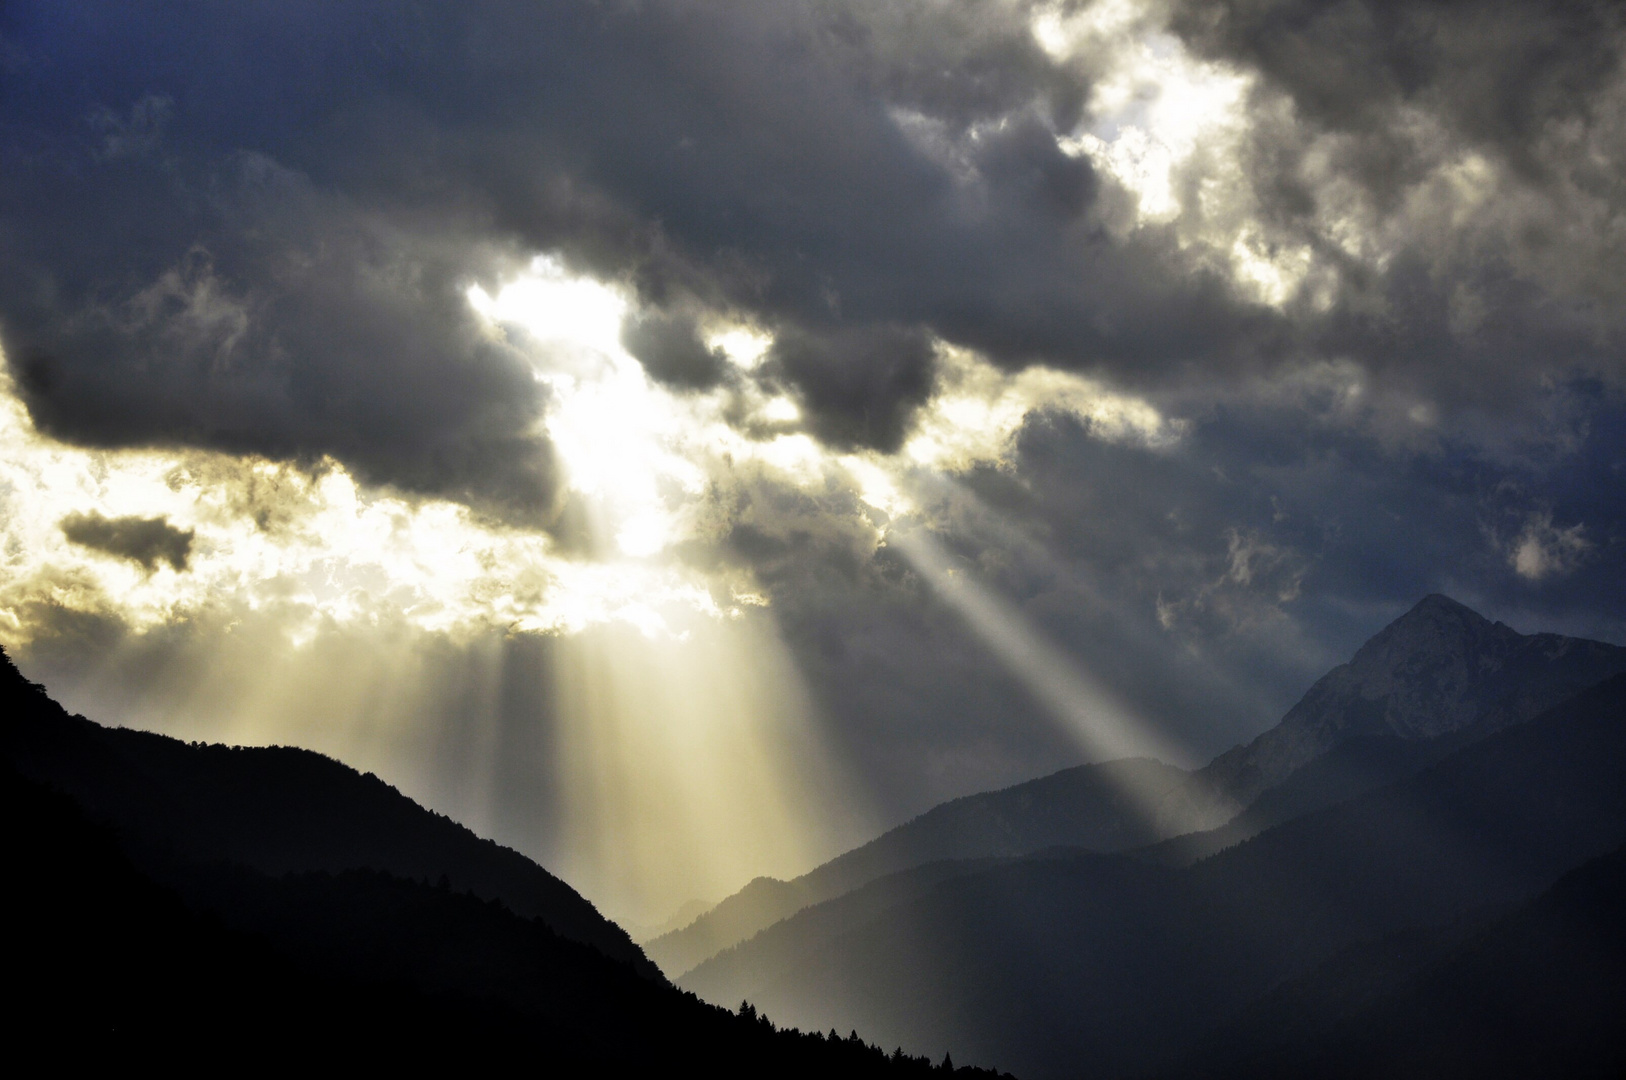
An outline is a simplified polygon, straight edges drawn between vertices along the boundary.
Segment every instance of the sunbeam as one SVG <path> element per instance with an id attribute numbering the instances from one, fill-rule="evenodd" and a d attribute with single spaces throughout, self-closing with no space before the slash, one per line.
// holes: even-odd
<path id="1" fill-rule="evenodd" d="M 689 899 L 726 896 L 759 874 L 791 877 L 830 855 L 865 822 L 821 746 L 811 704 L 768 612 L 736 620 L 691 620 L 679 639 L 650 640 L 629 630 L 605 627 L 557 641 L 553 713 L 559 725 L 559 746 L 553 779 L 567 804 L 558 863 L 560 872 L 590 896 L 606 898 L 613 913 L 634 922 L 653 923 Z"/>
<path id="2" fill-rule="evenodd" d="M 888 544 L 903 553 L 909 562 L 962 617 L 977 636 L 1064 729 L 1088 759 L 1100 761 L 1145 755 L 1179 765 L 1189 765 L 1185 752 L 1133 715 L 1104 685 L 1081 670 L 1062 651 L 1035 632 L 1014 606 L 974 579 L 967 570 L 959 566 L 923 528 L 895 530 L 888 535 Z"/>
<path id="3" fill-rule="evenodd" d="M 567 1072 L 886 1077 L 944 1078 L 1314 1075 L 1388 1075 L 1452 1057 L 1388 1034 L 1420 1018 L 1573 1012 L 1577 993 L 1625 1014 L 1586 971 L 1481 963 L 1492 926 L 1530 925 L 1528 900 L 1626 836 L 1626 184 L 1626 3 L 1222 0 L 662 0 L 453 4 L 0 0 L 0 760 L 15 841 L 27 1028 L 46 1054 L 181 1049 L 225 1061 L 246 1045 L 477 1068 L 518 1059 Z M 1531 1065 L 1479 1030 L 1455 1074 L 1580 1075 L 1530 1026 Z M 1517 1006 L 1463 1009 L 1421 990 L 1461 968 Z M 1600 872 L 1626 893 L 1626 851 Z"/>

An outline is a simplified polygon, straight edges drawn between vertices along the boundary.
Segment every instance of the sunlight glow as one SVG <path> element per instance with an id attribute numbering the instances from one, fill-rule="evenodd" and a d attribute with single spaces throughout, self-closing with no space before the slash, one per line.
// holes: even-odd
<path id="1" fill-rule="evenodd" d="M 575 343 L 608 354 L 620 353 L 620 326 L 628 304 L 618 291 L 589 278 L 571 276 L 556 259 L 545 255 L 532 259 L 528 272 L 505 285 L 494 297 L 477 284 L 469 290 L 469 299 L 475 310 L 493 322 L 519 324 L 542 342 L 561 341 Z"/>
<path id="2" fill-rule="evenodd" d="M 680 567 L 631 564 L 611 567 L 559 558 L 548 536 L 479 525 L 465 506 L 432 499 L 413 500 L 365 488 L 331 460 L 308 472 L 287 464 L 201 452 L 81 450 L 39 435 L 8 384 L 0 395 L 0 490 L 4 490 L 0 595 L 0 639 L 13 646 L 30 639 L 35 623 L 61 609 L 112 617 L 139 631 L 210 609 L 276 610 L 293 644 L 305 643 L 320 623 L 377 625 L 400 620 L 423 630 L 456 634 L 482 627 L 549 632 L 620 620 L 657 632 L 672 605 L 718 615 L 706 581 Z M 162 561 L 149 566 L 68 541 L 60 524 L 69 515 L 88 513 L 105 518 L 163 519 L 170 529 L 192 535 L 183 569 Z"/>
<path id="3" fill-rule="evenodd" d="M 744 370 L 752 370 L 760 366 L 773 342 L 772 336 L 750 327 L 733 325 L 707 336 L 705 343 L 709 348 L 721 349 L 732 362 Z"/>
<path id="4" fill-rule="evenodd" d="M 1191 57 L 1179 40 L 1155 28 L 1145 7 L 1118 0 L 1109 0 L 1066 13 L 1059 9 L 1041 10 L 1032 26 L 1037 42 L 1058 59 L 1080 52 L 1108 60 L 1108 66 L 1091 85 L 1091 128 L 1063 140 L 1063 145 L 1083 154 L 1138 196 L 1141 218 L 1156 222 L 1170 221 L 1182 210 L 1177 184 L 1181 168 L 1205 146 L 1234 143 L 1244 123 L 1242 106 L 1251 80 L 1239 72 Z"/>
<path id="5" fill-rule="evenodd" d="M 792 422 L 801 419 L 801 411 L 795 402 L 788 397 L 780 396 L 767 401 L 761 411 L 762 416 L 770 420 L 784 422 Z"/>
<path id="6" fill-rule="evenodd" d="M 1096 438 L 1157 448 L 1178 442 L 1183 429 L 1147 403 L 1070 374 L 1038 368 L 1012 375 L 967 352 L 940 344 L 939 391 L 922 406 L 905 454 L 834 452 L 800 429 L 802 410 L 775 382 L 745 377 L 772 343 L 754 329 L 730 325 L 710 336 L 743 376 L 714 390 L 679 394 L 651 380 L 618 339 L 629 301 L 617 287 L 573 276 L 545 257 L 493 292 L 471 287 L 469 305 L 529 361 L 550 395 L 539 423 L 558 455 L 568 498 L 591 534 L 587 550 L 567 550 L 548 533 L 486 522 L 460 504 L 367 487 L 332 459 L 311 467 L 205 451 L 83 450 L 39 434 L 9 383 L 0 388 L 0 566 L 0 642 L 21 646 L 79 617 L 122 628 L 106 661 L 66 694 L 111 719 L 193 737 L 305 744 L 387 772 L 437 806 L 497 829 L 495 782 L 505 766 L 498 723 L 504 650 L 534 634 L 547 639 L 563 823 L 544 853 L 594 900 L 646 923 L 692 897 L 724 895 L 759 873 L 796 874 L 869 829 L 860 797 L 839 790 L 817 733 L 816 714 L 777 630 L 769 593 L 731 564 L 684 562 L 685 545 L 725 535 L 731 498 L 749 506 L 754 490 L 799 492 L 810 506 L 840 506 L 856 543 L 882 543 L 883 529 L 920 513 L 917 492 L 931 476 L 1011 459 L 1015 435 L 1035 409 L 1073 414 Z M 1097 753 L 1145 746 L 1103 719 L 1103 698 L 994 597 L 954 576 L 925 540 L 899 542 L 988 642 Z M 73 515 L 144 521 L 177 544 L 172 557 L 142 561 L 69 539 L 61 524 Z M 465 763 L 461 780 L 415 770 L 414 762 L 443 757 Z M 144 698 L 125 691 L 159 655 L 167 666 Z"/>
<path id="7" fill-rule="evenodd" d="M 1231 252 L 1233 266 L 1240 281 L 1252 289 L 1256 297 L 1265 303 L 1280 306 L 1289 300 L 1313 270 L 1313 255 L 1307 246 L 1268 245 L 1253 233 L 1245 230 L 1237 236 Z M 1320 304 L 1330 303 L 1330 294 Z"/>
<path id="8" fill-rule="evenodd" d="M 1068 152 L 1083 156 L 1134 196 L 1133 213 L 1112 227 L 1121 232 L 1147 226 L 1173 226 L 1180 245 L 1206 247 L 1211 258 L 1229 262 L 1237 285 L 1256 302 L 1281 307 L 1302 294 L 1318 309 L 1332 303 L 1334 270 L 1319 264 L 1301 238 L 1260 235 L 1250 223 L 1256 221 L 1251 185 L 1241 165 L 1247 132 L 1261 106 L 1251 98 L 1258 80 L 1239 69 L 1199 59 L 1159 26 L 1157 11 L 1126 0 L 1102 0 L 1084 7 L 1040 6 L 1031 25 L 1036 42 L 1055 58 L 1084 57 L 1098 69 L 1092 84 L 1087 118 L 1079 130 L 1063 134 L 1058 143 Z"/>
<path id="9" fill-rule="evenodd" d="M 8 383 L 0 397 L 0 482 L 5 483 L 5 582 L 0 587 L 0 635 L 15 643 L 45 608 L 109 613 L 138 631 L 213 606 L 280 610 L 292 642 L 306 644 L 318 625 L 404 620 L 426 631 L 456 633 L 480 627 L 568 633 L 617 620 L 658 635 L 676 609 L 723 617 L 715 596 L 756 592 L 748 582 L 718 581 L 659 555 L 707 526 L 709 479 L 744 467 L 762 469 L 782 483 L 817 491 L 845 476 L 866 503 L 893 517 L 910 513 L 909 472 L 922 467 L 953 470 L 1006 459 L 1014 433 L 1033 409 L 1060 409 L 1080 417 L 1097 437 L 1156 447 L 1177 441 L 1182 430 L 1144 402 L 1113 393 L 1077 376 L 1041 369 L 1007 374 L 968 353 L 943 346 L 940 391 L 920 412 L 917 431 L 901 457 L 832 454 L 803 432 L 750 439 L 729 423 L 722 394 L 679 397 L 652 383 L 614 337 L 625 303 L 611 287 L 566 277 L 554 262 L 538 259 L 531 272 L 490 295 L 471 289 L 472 305 L 523 326 L 536 340 L 537 375 L 554 393 L 544 424 L 564 464 L 569 487 L 585 501 L 602 549 L 595 559 L 565 558 L 547 534 L 484 526 L 459 504 L 366 489 L 335 461 L 307 471 L 284 463 L 198 451 L 87 451 L 41 436 Z M 191 537 L 183 571 L 163 562 L 145 565 L 69 542 L 58 523 L 75 512 L 158 520 Z M 788 397 L 758 398 L 757 413 L 790 424 L 797 412 Z"/>
<path id="10" fill-rule="evenodd" d="M 492 835 L 524 828 L 496 813 L 496 776 L 527 766 L 503 760 L 494 730 L 500 668 L 480 661 L 504 635 L 543 633 L 558 652 L 554 724 L 561 725 L 561 776 L 530 780 L 558 784 L 565 816 L 555 839 L 527 847 L 612 911 L 649 920 L 693 896 L 723 896 L 759 873 L 799 874 L 869 828 L 826 764 L 812 710 L 762 592 L 661 559 L 564 559 L 545 535 L 484 526 L 462 506 L 372 492 L 331 461 L 314 474 L 280 463 L 199 452 L 85 451 L 40 436 L 14 394 L 0 398 L 0 491 L 5 491 L 0 637 L 11 648 L 47 633 L 65 609 L 117 621 L 130 628 L 76 685 L 53 687 L 72 704 L 106 720 L 196 737 L 254 744 L 296 743 L 382 773 L 419 797 Z M 69 513 L 90 511 L 108 518 L 157 518 L 193 537 L 183 570 L 161 561 L 152 568 L 68 541 L 58 524 Z M 619 545 L 630 554 L 652 553 L 667 541 L 668 518 L 646 522 L 633 515 L 620 522 Z M 598 464 L 587 482 L 614 485 L 620 463 Z M 466 762 L 463 779 L 452 784 L 441 761 Z"/>
<path id="11" fill-rule="evenodd" d="M 894 518 L 914 510 L 914 503 L 900 491 L 897 477 L 871 459 L 854 455 L 850 455 L 841 459 L 842 464 L 856 483 L 860 498 L 864 503 Z"/>
<path id="12" fill-rule="evenodd" d="M 671 500 L 662 495 L 663 485 L 692 497 L 704 487 L 704 474 L 690 461 L 670 449 L 685 421 L 669 396 L 652 385 L 639 364 L 622 347 L 618 336 L 628 303 L 615 289 L 589 279 L 569 277 L 556 261 L 543 257 L 533 260 L 529 272 L 508 283 L 493 298 L 474 286 L 469 294 L 472 307 L 495 323 L 521 327 L 541 346 L 532 352 L 539 379 L 550 387 L 553 399 L 544 426 L 564 466 L 571 489 L 591 499 L 596 539 L 635 559 L 657 555 L 678 537 L 680 529 Z"/>
<path id="13" fill-rule="evenodd" d="M 890 532 L 887 540 L 963 617 L 967 624 L 1062 727 L 1088 759 L 1099 761 L 1147 755 L 1170 763 L 1184 764 L 1185 751 L 1165 740 L 1125 708 L 1106 687 L 1094 679 L 1029 625 L 1028 620 L 1011 604 L 978 582 L 966 568 L 959 566 L 923 528 Z"/>
<path id="14" fill-rule="evenodd" d="M 682 640 L 655 644 L 629 638 L 625 632 L 604 626 L 560 642 L 554 711 L 561 726 L 554 783 L 565 796 L 567 810 L 555 863 L 558 872 L 590 896 L 612 898 L 613 913 L 636 922 L 653 922 L 687 899 L 730 894 L 759 874 L 792 877 L 839 850 L 840 841 L 853 835 L 850 822 L 831 823 L 831 811 L 850 818 L 851 794 L 832 799 L 841 788 L 819 741 L 813 706 L 767 612 L 729 621 L 689 620 Z"/>

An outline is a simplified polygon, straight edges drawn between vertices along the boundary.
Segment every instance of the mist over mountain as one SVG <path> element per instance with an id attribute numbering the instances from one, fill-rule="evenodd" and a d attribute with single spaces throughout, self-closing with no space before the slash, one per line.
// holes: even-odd
<path id="1" fill-rule="evenodd" d="M 1128 760 L 1075 767 L 1012 787 L 947 802 L 790 882 L 761 877 L 685 927 L 645 943 L 649 956 L 674 977 L 809 905 L 821 903 L 893 873 L 935 861 L 1014 856 L 1062 846 L 1111 853 L 1167 841 L 1146 857 L 1181 863 L 1218 851 L 1268 827 L 1398 780 L 1509 724 L 1520 722 L 1626 667 L 1626 648 L 1553 634 L 1523 635 L 1444 596 L 1429 595 L 1362 646 L 1351 660 L 1320 679 L 1274 728 L 1192 773 L 1150 760 Z"/>
<path id="2" fill-rule="evenodd" d="M 775 980 L 801 967 L 808 952 L 821 948 L 854 928 L 881 917 L 894 908 L 929 895 L 939 884 L 1015 862 L 1013 858 L 944 859 L 896 872 L 865 883 L 839 896 L 805 905 L 792 914 L 722 950 L 677 979 L 680 985 L 691 986 L 703 994 L 707 986 L 752 985 Z"/>
<path id="3" fill-rule="evenodd" d="M 945 861 L 881 879 L 815 906 L 709 959 L 679 981 L 712 1001 L 744 996 L 798 1022 L 858 1020 L 902 1042 L 955 1037 L 971 1060 L 997 1059 L 1029 1077 L 1064 1076 L 1086 1060 L 1102 1075 L 1127 1075 L 1154 1066 L 1285 979 L 1300 977 L 1337 954 L 1400 932 L 1442 936 L 1528 901 L 1567 870 L 1616 847 L 1626 835 L 1626 676 L 1616 676 L 1521 724 L 1537 705 L 1620 670 L 1625 649 L 1549 635 L 1521 636 L 1441 597 L 1431 597 L 1374 638 L 1352 661 L 1323 679 L 1259 746 L 1272 754 L 1311 739 L 1332 746 L 1260 796 L 1233 826 L 1110 856 L 1058 848 L 992 865 Z M 1247 754 L 1229 753 L 1230 777 L 1255 775 L 1233 765 Z"/>
<path id="4" fill-rule="evenodd" d="M 707 958 L 806 907 L 842 895 L 882 877 L 939 860 L 970 860 L 1019 855 L 1056 846 L 1080 846 L 1106 852 L 1144 845 L 1165 835 L 1137 809 L 1138 800 L 1161 798 L 1187 778 L 1187 771 L 1146 758 L 1075 767 L 1003 790 L 967 796 L 936 807 L 790 882 L 760 877 L 684 927 L 646 943 L 647 954 L 670 975 L 679 975 Z"/>

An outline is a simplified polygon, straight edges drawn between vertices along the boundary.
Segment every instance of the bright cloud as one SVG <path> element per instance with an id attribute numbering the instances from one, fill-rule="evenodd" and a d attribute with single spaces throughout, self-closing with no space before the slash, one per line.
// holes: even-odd
<path id="1" fill-rule="evenodd" d="M 1575 569 L 1593 549 L 1593 544 L 1586 538 L 1584 526 L 1579 523 L 1564 529 L 1554 526 L 1551 513 L 1537 513 L 1531 515 L 1509 551 L 1508 560 L 1515 572 L 1528 581 L 1535 582 L 1554 575 L 1563 575 Z"/>
<path id="2" fill-rule="evenodd" d="M 209 608 L 278 609 L 296 640 L 321 620 L 345 625 L 398 619 L 430 632 L 455 632 L 480 626 L 556 632 L 616 620 L 658 630 L 665 607 L 716 611 L 705 582 L 673 566 L 588 564 L 561 558 L 546 535 L 484 526 L 462 505 L 435 500 L 411 500 L 360 485 L 343 467 L 330 461 L 309 472 L 284 463 L 197 452 L 83 450 L 51 440 L 36 431 L 9 386 L 0 401 L 0 482 L 3 486 L 4 585 L 0 587 L 0 631 L 12 642 L 27 638 L 42 606 L 114 614 L 138 631 Z M 184 570 L 160 560 L 149 567 L 69 539 L 61 524 L 75 515 L 156 520 L 193 535 Z"/>
<path id="3" fill-rule="evenodd" d="M 1162 449 L 1176 443 L 1185 429 L 1183 421 L 1167 419 L 1146 401 L 1113 391 L 1083 376 L 1034 366 L 1015 373 L 1003 372 L 964 350 L 942 349 L 941 385 L 939 394 L 922 410 L 915 436 L 904 447 L 905 456 L 920 465 L 952 471 L 963 470 L 978 464 L 1006 462 L 1012 450 L 1013 439 L 1030 414 L 1041 411 L 1071 415 L 1086 425 L 1095 438 Z"/>
<path id="4" fill-rule="evenodd" d="M 942 346 L 941 380 L 902 456 L 832 454 L 806 434 L 787 429 L 766 438 L 751 438 L 730 421 L 741 407 L 782 429 L 800 420 L 794 401 L 753 387 L 679 396 L 652 382 L 618 340 L 627 301 L 614 287 L 565 272 L 555 260 L 543 258 L 494 294 L 471 288 L 469 302 L 500 334 L 504 325 L 524 328 L 538 378 L 551 392 L 543 425 L 563 465 L 565 483 L 584 506 L 597 545 L 591 558 L 568 554 L 547 533 L 488 525 L 461 504 L 369 488 L 331 459 L 315 468 L 200 451 L 95 451 L 69 446 L 38 433 L 9 385 L 0 406 L 7 582 L 0 594 L 0 620 L 10 641 L 24 640 L 42 606 L 111 613 L 138 631 L 211 606 L 276 609 L 296 644 L 324 620 L 344 625 L 397 619 L 429 632 L 454 633 L 482 627 L 569 633 L 613 621 L 661 634 L 677 610 L 719 617 L 755 588 L 729 571 L 701 572 L 663 554 L 716 526 L 708 487 L 733 469 L 759 470 L 775 482 L 814 491 L 844 485 L 893 518 L 910 512 L 914 470 L 954 471 L 1007 460 L 1016 432 L 1035 409 L 1075 415 L 1099 438 L 1155 448 L 1174 444 L 1184 429 L 1148 405 L 1079 376 L 1042 368 L 1006 373 L 965 351 Z M 192 535 L 186 566 L 134 561 L 70 539 L 61 524 L 73 515 L 149 521 Z M 743 370 L 759 362 L 765 344 L 749 329 L 717 333 Z"/>

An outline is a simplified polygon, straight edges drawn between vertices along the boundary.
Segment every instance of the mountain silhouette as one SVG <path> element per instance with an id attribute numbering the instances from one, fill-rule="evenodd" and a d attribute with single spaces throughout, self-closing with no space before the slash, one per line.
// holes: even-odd
<path id="1" fill-rule="evenodd" d="M 0 781 L 13 934 L 6 971 L 13 991 L 8 1028 L 14 1053 L 61 1068 L 153 1065 L 182 1070 L 356 1066 L 405 1069 L 528 1066 L 569 1073 L 698 1069 L 717 1076 L 935 1077 L 949 1072 L 926 1058 L 884 1052 L 856 1035 L 805 1033 L 778 1027 L 752 1007 L 719 1009 L 673 987 L 590 905 L 536 865 L 418 807 L 379 781 L 304 751 L 244 751 L 106 729 L 65 713 L 0 653 L 0 713 L 5 742 Z M 439 867 L 433 882 L 415 871 Z M 961 1067 L 955 1075 L 996 1075 Z"/>
<path id="2" fill-rule="evenodd" d="M 151 1061 L 201 1068 L 254 1055 L 281 1068 L 321 1061 L 416 1068 L 507 1063 L 519 1056 L 568 1071 L 699 1067 L 720 1075 L 935 1076 L 945 1068 L 847 1036 L 1013 1068 L 1030 1080 L 1076 1075 L 1189 1077 L 1618 1074 L 1622 1058 L 1621 848 L 1626 839 L 1626 674 L 1626 649 L 1549 635 L 1520 635 L 1442 597 L 1428 597 L 1313 687 L 1277 728 L 1192 775 L 1146 759 L 1091 765 L 944 805 L 793 882 L 757 882 L 764 905 L 733 898 L 699 921 L 741 935 L 671 984 L 619 928 L 542 867 L 416 805 L 381 781 L 304 750 L 213 747 L 101 726 L 67 714 L 0 655 L 5 822 L 17 932 L 8 970 L 23 991 L 11 1014 L 22 1048 L 46 1048 L 68 1067 Z M 1217 829 L 1169 838 L 1170 823 L 1247 801 L 1246 809 Z"/>
<path id="3" fill-rule="evenodd" d="M 685 927 L 645 943 L 646 952 L 669 974 L 677 975 L 804 908 L 847 893 L 870 882 L 904 870 L 943 860 L 972 860 L 1025 854 L 1057 846 L 1081 846 L 1100 851 L 1117 851 L 1152 843 L 1164 834 L 1138 809 L 1146 800 L 1162 798 L 1188 778 L 1187 771 L 1149 759 L 1126 760 L 1079 766 L 994 792 L 976 794 L 944 803 L 790 882 L 759 877 Z"/>
<path id="4" fill-rule="evenodd" d="M 1263 1080 L 1280 1077 L 1469 1076 L 1488 1078 L 1549 1076 L 1616 1078 L 1626 1071 L 1626 865 L 1624 847 L 1572 870 L 1535 900 L 1499 918 L 1479 913 L 1443 927 L 1404 932 L 1349 949 L 1306 974 L 1284 984 L 1206 1037 L 1174 1067 L 1160 1074 L 1161 1080 Z"/>
<path id="5" fill-rule="evenodd" d="M 1366 643 L 1351 660 L 1318 681 L 1275 728 L 1224 754 L 1192 776 L 1186 786 L 1214 805 L 1241 805 L 1245 808 L 1217 826 L 1175 837 L 1145 855 L 1180 865 L 1224 849 L 1273 825 L 1410 776 L 1472 742 L 1520 721 L 1626 668 L 1626 648 L 1552 634 L 1522 635 L 1442 595 L 1430 595 Z"/>
<path id="6" fill-rule="evenodd" d="M 949 801 L 790 882 L 760 877 L 686 926 L 644 943 L 647 954 L 674 978 L 808 906 L 822 903 L 892 874 L 939 860 L 961 861 L 1026 854 L 1064 846 L 1110 853 L 1166 841 L 1143 857 L 1180 865 L 1223 849 L 1276 824 L 1407 777 L 1478 739 L 1534 715 L 1626 668 L 1626 648 L 1552 634 L 1523 635 L 1442 595 L 1429 595 L 1369 640 L 1350 661 L 1318 680 L 1276 727 L 1191 774 L 1156 761 L 1137 759 L 1080 766 L 997 791 Z"/>
<path id="7" fill-rule="evenodd" d="M 310 751 L 285 747 L 250 748 L 185 743 L 159 734 L 104 727 L 67 713 L 38 693 L 39 705 L 18 710 L 6 730 L 7 754 L 17 772 L 72 796 L 93 817 L 115 825 L 139 860 L 236 863 L 275 877 L 297 872 L 375 869 L 406 878 L 437 880 L 444 874 L 454 888 L 498 900 L 519 915 L 542 918 L 557 934 L 589 945 L 657 980 L 662 977 L 620 927 L 606 919 L 573 889 L 517 852 L 481 838 L 446 817 L 426 810 L 381 780 Z M 0 693 L 22 701 L 31 688 L 8 658 L 0 672 Z"/>
<path id="8" fill-rule="evenodd" d="M 1447 597 L 1433 593 L 1364 644 L 1351 659 L 1316 682 L 1281 722 L 1249 743 L 1222 754 L 1198 773 L 1197 779 L 1213 785 L 1244 806 L 1286 779 L 1296 770 L 1352 738 L 1375 737 L 1414 742 L 1467 732 L 1482 736 L 1527 719 L 1626 668 L 1626 648 L 1553 634 L 1523 635 Z"/>
<path id="9" fill-rule="evenodd" d="M 952 1033 L 960 1060 L 999 1060 L 1024 1077 L 1120 1076 L 1156 1067 L 1285 980 L 1301 976 L 1346 949 L 1400 932 L 1444 926 L 1489 908 L 1527 902 L 1567 871 L 1626 842 L 1626 676 L 1619 676 L 1533 719 L 1469 745 L 1407 780 L 1297 818 L 1188 867 L 1165 866 L 1129 855 L 1047 852 L 978 872 L 947 877 L 922 894 L 893 905 L 877 904 L 850 920 L 826 919 L 797 941 L 771 931 L 707 962 L 679 981 L 710 1001 L 745 996 L 795 1023 L 861 1023 L 886 1041 L 930 1046 Z M 856 895 L 831 904 L 855 907 Z"/>

